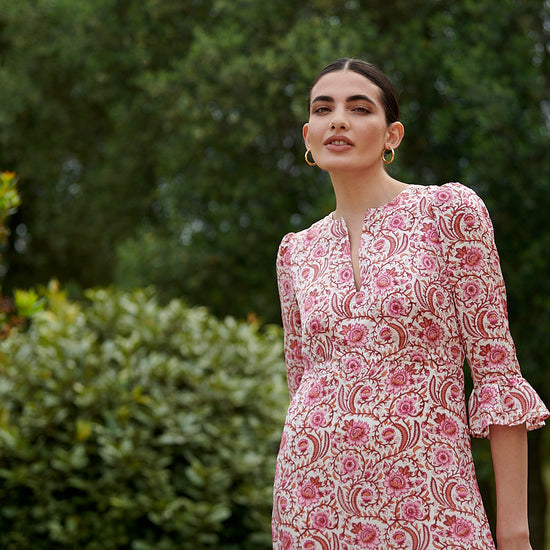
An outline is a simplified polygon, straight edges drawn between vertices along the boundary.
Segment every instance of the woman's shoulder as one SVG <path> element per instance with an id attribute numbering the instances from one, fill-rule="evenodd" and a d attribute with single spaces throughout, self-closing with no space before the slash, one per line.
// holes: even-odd
<path id="1" fill-rule="evenodd" d="M 493 225 L 487 207 L 475 190 L 457 182 L 451 182 L 438 186 L 427 186 L 426 192 L 429 196 L 426 200 L 426 207 L 424 211 L 435 222 L 441 239 L 446 242 L 464 241 L 474 239 L 480 241 L 486 238 L 494 238 Z"/>
<path id="2" fill-rule="evenodd" d="M 427 195 L 437 204 L 456 203 L 473 201 L 477 201 L 481 200 L 475 190 L 459 182 L 448 182 L 440 185 L 432 185 L 416 186 L 421 188 L 423 193 Z"/>
<path id="3" fill-rule="evenodd" d="M 310 243 L 326 232 L 330 224 L 332 213 L 317 221 L 307 228 L 294 232 L 290 232 L 284 235 L 280 246 L 291 247 L 308 243 Z"/>
<path id="4" fill-rule="evenodd" d="M 424 186 L 423 192 L 429 204 L 430 209 L 436 214 L 440 216 L 453 217 L 458 214 L 467 212 L 484 217 L 489 216 L 484 202 L 475 190 L 459 182 L 449 182 L 441 185 L 432 185 Z"/>

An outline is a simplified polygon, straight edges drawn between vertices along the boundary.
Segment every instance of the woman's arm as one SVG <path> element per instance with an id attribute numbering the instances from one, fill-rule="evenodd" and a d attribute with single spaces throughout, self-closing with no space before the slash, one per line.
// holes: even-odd
<path id="1" fill-rule="evenodd" d="M 496 534 L 498 550 L 531 550 L 527 514 L 527 432 L 524 424 L 515 426 L 495 425 L 490 425 L 490 443 L 495 477 L 497 505 L 497 523 Z"/>
<path id="2" fill-rule="evenodd" d="M 283 239 L 279 247 L 276 264 L 279 293 L 281 305 L 281 315 L 284 332 L 284 350 L 287 373 L 287 379 L 290 399 L 292 400 L 301 380 L 304 370 L 306 359 L 302 354 L 302 339 L 300 311 L 293 285 L 291 253 L 293 234 L 289 233 Z"/>

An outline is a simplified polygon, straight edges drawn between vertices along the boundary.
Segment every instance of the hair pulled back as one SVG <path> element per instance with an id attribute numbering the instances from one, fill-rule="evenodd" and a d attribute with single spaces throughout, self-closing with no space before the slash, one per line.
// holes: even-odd
<path id="1" fill-rule="evenodd" d="M 320 79 L 325 75 L 332 72 L 349 70 L 357 73 L 363 76 L 372 82 L 382 90 L 382 102 L 385 114 L 386 121 L 388 125 L 399 120 L 399 106 L 397 96 L 394 88 L 388 77 L 377 67 L 373 64 L 359 59 L 345 58 L 341 58 L 327 65 L 319 74 L 311 86 L 308 104 L 308 111 L 311 103 L 311 90 Z"/>

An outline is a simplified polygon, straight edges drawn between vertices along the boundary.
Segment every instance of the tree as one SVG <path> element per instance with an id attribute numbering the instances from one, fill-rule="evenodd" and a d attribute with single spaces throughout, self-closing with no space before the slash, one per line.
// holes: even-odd
<path id="1" fill-rule="evenodd" d="M 262 2 L 258 0 L 148 1 L 134 3 L 117 0 L 0 1 L 2 56 L 0 75 L 0 164 L 20 173 L 24 206 L 15 223 L 26 226 L 31 238 L 19 244 L 24 253 L 11 253 L 8 281 L 46 281 L 52 274 L 85 287 L 114 279 L 126 287 L 154 282 L 165 296 L 184 295 L 193 303 L 207 304 L 215 313 L 244 316 L 253 311 L 267 321 L 279 318 L 273 266 L 277 245 L 284 232 L 301 229 L 333 208 L 327 176 L 304 165 L 301 131 L 309 83 L 326 63 L 342 55 L 367 58 L 378 63 L 392 78 L 400 95 L 406 132 L 393 173 L 403 180 L 429 184 L 457 178 L 478 191 L 490 208 L 509 292 L 510 317 L 523 369 L 547 401 L 550 393 L 544 374 L 550 351 L 546 336 L 550 315 L 546 214 L 548 202 L 550 120 L 548 99 L 550 90 L 549 42 L 550 6 L 542 0 L 391 0 L 383 4 L 369 0 L 321 0 Z M 535 452 L 534 486 L 539 487 L 541 455 Z M 533 443 L 540 448 L 540 432 Z"/>

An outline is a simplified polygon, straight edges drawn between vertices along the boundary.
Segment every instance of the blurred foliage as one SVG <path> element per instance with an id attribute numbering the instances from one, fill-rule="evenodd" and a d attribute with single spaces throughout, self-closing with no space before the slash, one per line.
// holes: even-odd
<path id="1" fill-rule="evenodd" d="M 6 550 L 28 548 L 41 549 L 226 550 L 255 550 L 271 548 L 270 528 L 271 490 L 275 458 L 287 399 L 280 332 L 274 327 L 259 331 L 257 323 L 238 322 L 231 317 L 219 322 L 202 308 L 190 308 L 175 300 L 161 307 L 150 290 L 130 293 L 103 289 L 87 292 L 85 305 L 70 302 L 54 282 L 46 293 L 48 308 L 35 314 L 28 331 L 13 334 L 0 344 L 0 547 Z"/>
<path id="2" fill-rule="evenodd" d="M 306 0 L 298 5 L 289 0 L 267 3 L 256 0 L 146 0 L 138 3 L 119 0 L 20 0 L 0 0 L 0 162 L 19 171 L 24 204 L 12 224 L 20 230 L 13 238 L 7 284 L 25 286 L 55 278 L 82 288 L 116 281 L 128 288 L 154 283 L 165 297 L 184 295 L 191 303 L 208 305 L 216 314 L 244 316 L 253 311 L 270 322 L 279 319 L 273 265 L 276 248 L 283 232 L 304 227 L 334 207 L 328 177 L 304 164 L 301 125 L 307 119 L 306 102 L 309 84 L 324 64 L 343 54 L 375 60 L 393 79 L 401 99 L 406 136 L 393 171 L 404 180 L 431 184 L 457 178 L 478 190 L 491 206 L 510 287 L 514 316 L 524 320 L 535 307 L 548 322 L 547 282 L 539 281 L 548 261 L 542 256 L 548 240 L 544 215 L 547 204 L 550 76 L 548 46 L 550 13 L 549 2 L 504 0 L 393 0 L 382 5 L 371 1 Z M 536 327 L 520 323 L 530 335 Z"/>
<path id="3" fill-rule="evenodd" d="M 305 119 L 308 87 L 323 66 L 339 56 L 361 57 L 376 62 L 391 78 L 399 93 L 406 133 L 391 173 L 406 182 L 432 184 L 457 179 L 477 190 L 491 211 L 509 294 L 510 319 L 523 370 L 546 401 L 550 401 L 548 372 L 550 311 L 550 234 L 546 217 L 550 206 L 550 6 L 549 0 L 305 0 L 301 2 L 246 0 L 17 0 L 0 0 L 0 165 L 18 172 L 23 205 L 13 217 L 6 287 L 31 287 L 57 276 L 66 288 L 83 288 L 115 282 L 128 289 L 155 283 L 163 300 L 183 295 L 190 304 L 205 304 L 216 314 L 244 317 L 253 312 L 267 322 L 279 319 L 273 263 L 278 243 L 284 232 L 301 229 L 334 208 L 328 176 L 304 164 L 301 127 Z M 537 442 L 531 478 L 539 488 L 543 446 Z M 538 518 L 532 531 L 544 533 L 544 519 Z M 539 494 L 539 506 L 531 507 L 534 515 L 545 509 Z"/>
<path id="4" fill-rule="evenodd" d="M 7 225 L 7 218 L 15 212 L 20 203 L 20 197 L 17 191 L 17 179 L 15 173 L 11 172 L 2 172 L 0 175 L 0 250 L 2 253 L 8 239 L 9 233 Z M 17 326 L 21 326 L 25 323 L 24 313 L 19 312 L 15 302 L 12 298 L 3 295 L 0 287 L 0 339 L 6 338 L 9 334 L 12 327 Z M 2 256 L 0 253 L 0 278 L 6 268 L 2 262 Z"/>
<path id="5" fill-rule="evenodd" d="M 6 226 L 6 221 L 8 216 L 12 215 L 20 204 L 20 198 L 17 189 L 17 179 L 15 173 L 11 172 L 2 172 L 0 175 L 0 246 L 5 245 L 9 233 Z"/>

